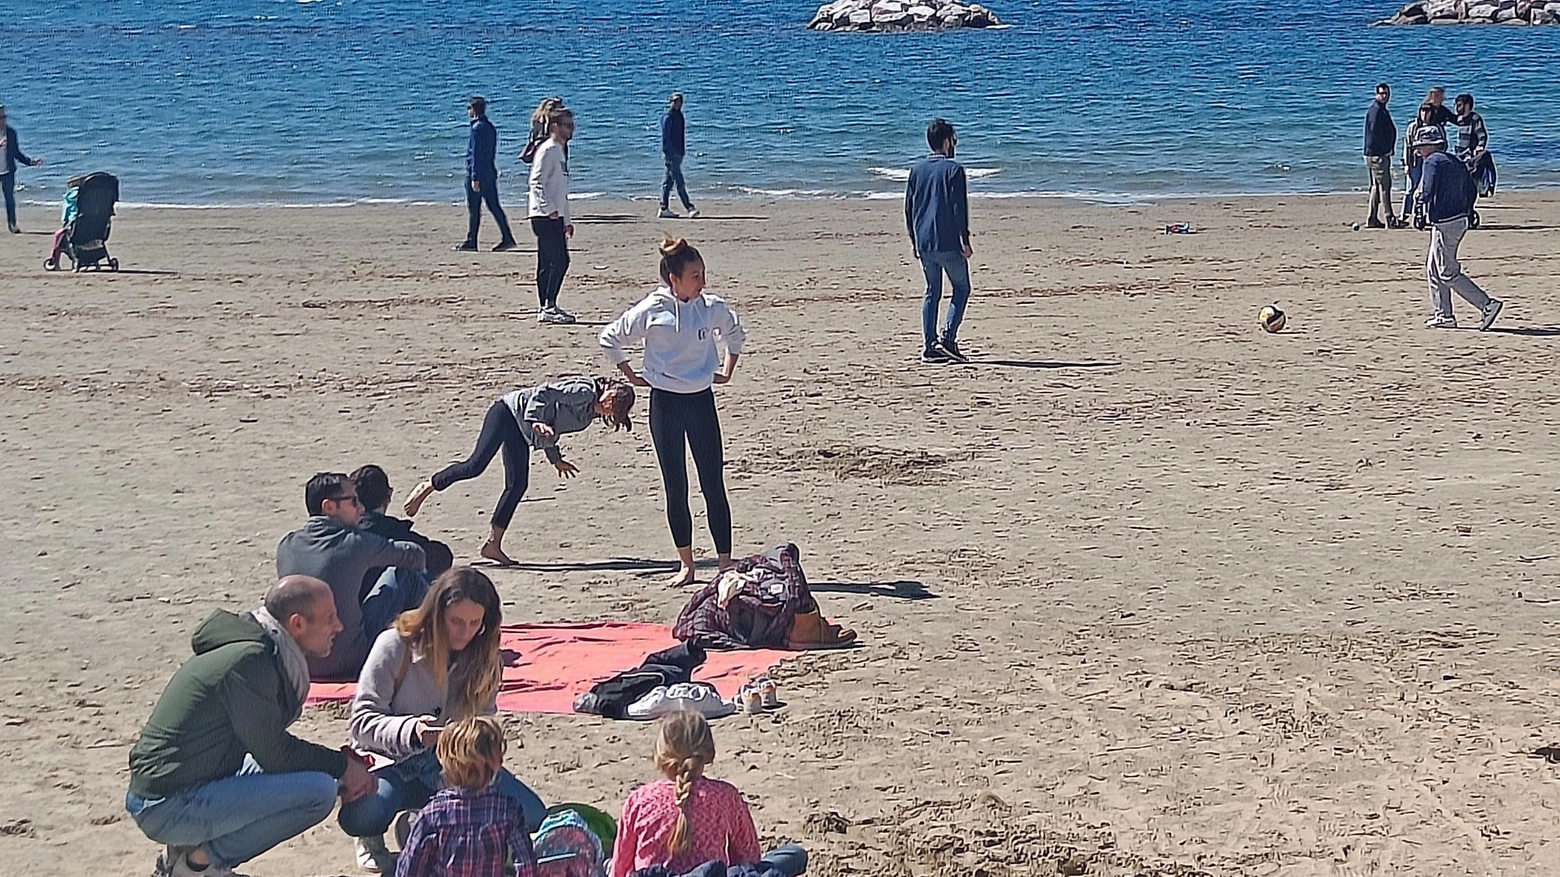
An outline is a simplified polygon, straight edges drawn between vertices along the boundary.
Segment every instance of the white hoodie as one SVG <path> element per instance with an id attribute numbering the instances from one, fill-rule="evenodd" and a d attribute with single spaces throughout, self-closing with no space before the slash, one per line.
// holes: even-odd
<path id="1" fill-rule="evenodd" d="M 568 199 L 570 180 L 566 147 L 549 138 L 537 150 L 533 157 L 529 177 L 528 217 L 547 217 L 554 212 L 558 213 L 566 225 L 572 223 Z"/>
<path id="2" fill-rule="evenodd" d="M 731 354 L 740 354 L 747 335 L 736 314 L 720 297 L 704 294 L 686 303 L 678 299 L 667 286 L 661 286 L 601 331 L 599 342 L 609 360 L 616 366 L 629 360 L 627 348 L 639 342 L 644 343 L 644 363 L 641 374 L 654 389 L 683 394 L 699 393 L 710 388 L 720 363 L 717 341 Z"/>

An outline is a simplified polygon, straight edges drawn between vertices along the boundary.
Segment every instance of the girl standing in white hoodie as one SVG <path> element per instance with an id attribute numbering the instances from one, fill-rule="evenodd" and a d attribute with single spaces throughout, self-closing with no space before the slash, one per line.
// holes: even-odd
<path id="1" fill-rule="evenodd" d="M 609 360 L 636 386 L 651 387 L 648 420 L 667 495 L 667 517 L 681 565 L 670 583 L 674 586 L 690 585 L 695 579 L 685 448 L 692 452 L 721 569 L 732 566 L 731 514 L 723 483 L 723 447 L 712 385 L 729 382 L 747 336 L 735 312 L 719 297 L 705 294 L 705 265 L 699 252 L 685 240 L 666 238 L 661 245 L 661 286 L 602 330 L 598 339 Z M 644 346 L 643 371 L 638 373 L 630 363 L 627 348 L 641 341 Z M 723 360 L 716 344 L 725 348 Z"/>

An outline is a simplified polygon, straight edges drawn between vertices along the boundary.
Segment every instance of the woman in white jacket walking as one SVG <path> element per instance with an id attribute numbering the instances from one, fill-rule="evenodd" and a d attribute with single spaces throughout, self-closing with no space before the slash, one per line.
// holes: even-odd
<path id="1" fill-rule="evenodd" d="M 389 873 L 395 865 L 383 838 L 398 812 L 419 810 L 442 785 L 442 771 L 434 751 L 444 725 L 470 716 L 494 714 L 502 670 L 499 643 L 502 604 L 490 579 L 471 567 L 456 567 L 439 576 L 419 608 L 406 612 L 376 639 L 359 678 L 351 712 L 349 735 L 353 748 L 392 760 L 393 764 L 373 772 L 378 782 L 376 793 L 343 805 L 337 818 L 343 830 L 355 838 L 358 863 L 367 870 Z M 499 792 L 519 802 L 531 831 L 546 817 L 544 803 L 507 770 L 500 770 L 496 783 Z"/>
<path id="2" fill-rule="evenodd" d="M 735 312 L 721 298 L 705 293 L 705 265 L 699 252 L 685 240 L 666 238 L 659 249 L 661 286 L 602 330 L 598 339 L 609 360 L 635 385 L 650 387 L 650 428 L 667 496 L 667 518 L 681 566 L 669 583 L 677 587 L 693 583 L 695 575 L 685 449 L 692 452 L 721 569 L 732 566 L 731 513 L 723 482 L 723 446 L 712 385 L 729 382 L 747 336 Z M 626 348 L 644 343 L 643 372 L 634 370 Z M 723 359 L 716 345 L 724 348 Z"/>

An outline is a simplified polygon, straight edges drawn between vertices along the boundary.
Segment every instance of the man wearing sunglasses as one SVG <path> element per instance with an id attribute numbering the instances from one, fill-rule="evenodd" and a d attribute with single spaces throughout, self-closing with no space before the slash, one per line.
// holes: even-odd
<path id="1" fill-rule="evenodd" d="M 304 493 L 310 518 L 304 527 L 283 537 L 277 549 L 278 577 L 301 575 L 322 579 L 330 586 L 343 629 L 328 656 L 308 659 L 310 678 L 317 681 L 355 681 L 374 639 L 403 611 L 419 605 L 428 587 L 423 548 L 411 542 L 392 541 L 359 528 L 364 511 L 353 481 L 344 473 L 319 473 L 307 482 Z M 366 596 L 361 596 L 364 575 L 373 567 L 387 568 Z"/>

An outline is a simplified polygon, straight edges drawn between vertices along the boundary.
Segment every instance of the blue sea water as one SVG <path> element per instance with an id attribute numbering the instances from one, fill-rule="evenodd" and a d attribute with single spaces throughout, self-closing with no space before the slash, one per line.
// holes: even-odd
<path id="1" fill-rule="evenodd" d="M 52 203 L 68 173 L 103 168 L 120 174 L 125 201 L 184 205 L 345 203 L 379 199 L 446 202 L 461 198 L 466 95 L 485 94 L 498 127 L 508 200 L 519 199 L 524 167 L 516 160 L 530 111 L 542 96 L 560 93 L 579 114 L 579 132 L 570 154 L 577 195 L 655 196 L 661 172 L 656 125 L 668 91 L 687 94 L 690 156 L 685 169 L 696 198 L 766 195 L 896 197 L 904 168 L 923 153 L 925 121 L 940 115 L 956 123 L 974 194 L 1059 193 L 1109 199 L 1174 195 L 1347 191 L 1363 186 L 1362 119 L 1377 80 L 1394 84 L 1393 114 L 1403 131 L 1429 85 L 1476 94 L 1506 186 L 1560 186 L 1560 28 L 1369 26 L 1397 9 L 1397 0 L 1277 2 L 1266 0 L 991 0 L 1010 28 L 940 34 L 868 35 L 807 32 L 813 0 L 180 0 L 0 0 L 0 95 L 27 150 L 49 159 L 47 168 L 20 171 L 21 198 Z"/>

